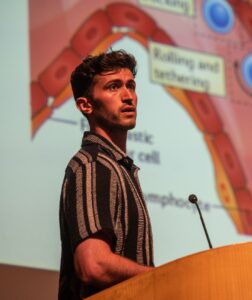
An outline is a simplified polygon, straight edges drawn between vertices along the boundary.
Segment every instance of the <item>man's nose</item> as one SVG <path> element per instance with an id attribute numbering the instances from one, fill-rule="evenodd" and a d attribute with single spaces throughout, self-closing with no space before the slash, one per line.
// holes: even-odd
<path id="1" fill-rule="evenodd" d="M 132 103 L 133 99 L 133 94 L 131 90 L 126 87 L 122 87 L 121 94 L 122 100 L 125 101 L 131 101 Z"/>

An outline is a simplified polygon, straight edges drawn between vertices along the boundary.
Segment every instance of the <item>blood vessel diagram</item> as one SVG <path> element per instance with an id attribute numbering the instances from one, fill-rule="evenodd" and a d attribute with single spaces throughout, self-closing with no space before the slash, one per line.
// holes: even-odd
<path id="1" fill-rule="evenodd" d="M 37 67 L 35 55 L 31 56 L 31 81 L 30 85 L 31 95 L 30 103 L 31 109 L 31 137 L 35 138 L 56 109 L 60 107 L 72 97 L 69 81 L 71 72 L 81 59 L 89 54 L 95 54 L 109 49 L 110 45 L 126 36 L 138 42 L 149 51 L 149 43 L 153 42 L 179 49 L 186 48 L 217 55 L 224 59 L 228 55 L 228 60 L 225 66 L 225 71 L 227 80 L 225 97 L 233 103 L 240 103 L 251 107 L 252 75 L 252 42 L 252 1 L 229 0 L 223 5 L 214 1 L 209 1 L 206 7 L 206 1 L 196 1 L 198 9 L 192 17 L 178 17 L 178 15 L 169 13 L 169 26 L 159 20 L 159 15 L 166 14 L 132 1 L 124 2 L 108 1 L 101 7 L 90 4 L 87 16 L 83 13 L 78 26 L 73 27 L 68 39 L 62 43 L 62 48 L 49 61 L 45 61 L 43 66 Z M 202 133 L 214 166 L 217 189 L 221 200 L 236 227 L 237 231 L 244 234 L 252 235 L 252 206 L 251 185 L 249 188 L 243 164 L 233 142 L 231 133 L 227 131 L 222 106 L 218 97 L 207 92 L 196 91 L 167 84 L 163 84 L 164 89 L 178 102 L 182 105 Z M 34 6 L 30 0 L 30 41 L 32 55 L 36 50 L 34 36 L 40 34 L 39 30 L 33 23 Z M 194 33 L 196 39 L 201 38 L 201 42 L 185 42 L 183 29 Z M 219 45 L 208 50 L 203 41 L 210 40 Z M 67 13 L 73 19 L 74 10 L 62 12 L 62 18 L 66 19 Z M 181 21 L 178 27 L 175 20 L 176 16 Z M 236 40 L 239 35 L 239 44 Z"/>

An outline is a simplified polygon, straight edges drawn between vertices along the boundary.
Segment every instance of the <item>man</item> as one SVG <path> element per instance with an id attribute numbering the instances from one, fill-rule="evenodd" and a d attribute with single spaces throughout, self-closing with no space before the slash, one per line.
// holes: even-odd
<path id="1" fill-rule="evenodd" d="M 127 131 L 135 127 L 137 101 L 135 77 L 136 73 L 136 62 L 133 56 L 123 51 L 113 51 L 95 56 L 89 56 L 78 66 L 72 74 L 71 81 L 72 88 L 77 107 L 86 117 L 90 126 L 90 132 L 85 132 L 81 148 L 71 160 L 67 166 L 62 188 L 60 207 L 60 223 L 62 246 L 62 252 L 59 291 L 59 299 L 81 299 L 133 276 L 150 270 L 153 266 L 152 233 L 148 213 L 143 198 L 137 175 L 138 169 L 126 154 Z"/>

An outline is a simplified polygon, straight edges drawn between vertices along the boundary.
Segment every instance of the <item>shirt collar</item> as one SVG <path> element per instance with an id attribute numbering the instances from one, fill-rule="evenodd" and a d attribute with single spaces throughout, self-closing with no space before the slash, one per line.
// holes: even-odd
<path id="1" fill-rule="evenodd" d="M 87 132 L 84 132 L 82 143 L 82 147 L 89 144 L 93 144 L 93 143 L 97 144 L 112 156 L 116 160 L 121 163 L 121 164 L 131 168 L 132 167 L 134 163 L 132 159 L 114 143 L 109 141 L 102 136 L 95 133 L 86 131 Z"/>

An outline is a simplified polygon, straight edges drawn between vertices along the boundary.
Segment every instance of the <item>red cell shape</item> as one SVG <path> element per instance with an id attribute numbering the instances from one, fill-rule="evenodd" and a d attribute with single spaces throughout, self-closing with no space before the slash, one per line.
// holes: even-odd
<path id="1" fill-rule="evenodd" d="M 82 24 L 80 28 L 73 37 L 71 41 L 71 45 L 74 50 L 78 52 L 81 56 L 85 57 L 107 36 L 111 33 L 112 27 L 109 19 L 106 14 L 102 10 L 98 10 L 93 14 Z"/>
<path id="2" fill-rule="evenodd" d="M 159 28 L 158 28 L 151 37 L 151 39 L 155 42 L 161 43 L 162 44 L 171 45 L 175 45 L 174 41 L 171 38 L 165 31 Z"/>
<path id="3" fill-rule="evenodd" d="M 114 26 L 123 26 L 134 29 L 143 36 L 145 37 L 149 37 L 153 34 L 157 27 L 155 22 L 151 17 L 141 10 L 135 6 L 131 4 L 121 3 L 114 3 L 107 6 L 107 11 L 108 15 L 112 22 Z"/>
<path id="4" fill-rule="evenodd" d="M 241 1 L 239 1 L 239 4 L 234 5 L 234 8 L 235 12 L 242 23 L 244 27 L 248 32 L 251 37 L 252 35 L 252 5 L 249 4 L 249 3 Z"/>
<path id="5" fill-rule="evenodd" d="M 33 117 L 43 108 L 47 105 L 47 96 L 43 89 L 41 87 L 37 82 L 32 82 L 30 86 L 31 100 L 31 109 L 32 117 Z"/>
<path id="6" fill-rule="evenodd" d="M 231 6 L 234 5 L 238 4 L 242 1 L 238 0 L 228 0 L 228 1 Z"/>
<path id="7" fill-rule="evenodd" d="M 202 122 L 204 127 L 204 131 L 210 134 L 215 134 L 219 133 L 222 129 L 222 123 L 220 118 L 217 112 L 207 94 L 198 93 L 193 91 L 187 91 L 186 93 L 191 103 Z"/>
<path id="8" fill-rule="evenodd" d="M 45 71 L 41 73 L 38 79 L 41 85 L 48 95 L 53 96 L 57 96 L 66 86 L 69 82 L 71 73 L 76 66 L 81 62 L 79 57 L 74 51 L 69 48 L 65 48 L 58 56 Z"/>
<path id="9" fill-rule="evenodd" d="M 238 189 L 243 188 L 245 185 L 245 178 L 239 161 L 234 148 L 228 136 L 223 132 L 213 137 L 213 142 L 218 153 L 220 159 L 229 179 L 231 184 L 235 190 Z"/>
<path id="10" fill-rule="evenodd" d="M 250 192 L 246 189 L 241 189 L 243 190 L 238 190 L 235 194 L 239 210 L 239 214 L 244 228 L 244 233 L 247 234 L 252 234 L 252 197 Z"/>

